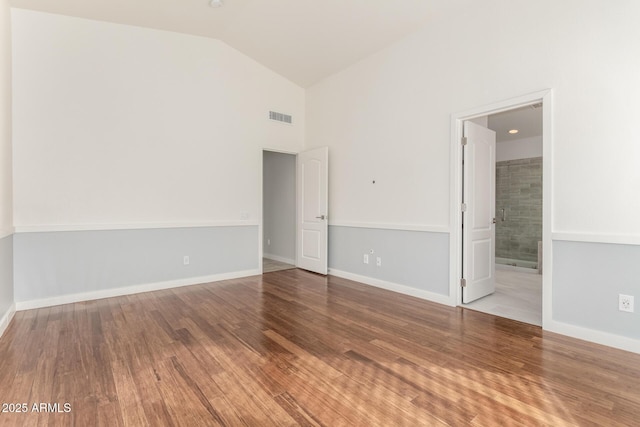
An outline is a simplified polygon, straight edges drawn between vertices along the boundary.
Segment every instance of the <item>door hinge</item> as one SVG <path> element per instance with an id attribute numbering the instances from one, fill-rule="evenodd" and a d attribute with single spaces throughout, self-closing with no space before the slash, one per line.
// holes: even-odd
<path id="1" fill-rule="evenodd" d="M 466 146 L 467 144 L 467 137 L 462 137 L 461 140 L 461 145 Z"/>
<path id="2" fill-rule="evenodd" d="M 467 205 L 466 203 L 462 203 L 461 207 L 461 211 L 464 212 L 468 211 L 467 210 Z"/>
<path id="3" fill-rule="evenodd" d="M 466 280 L 465 278 L 461 278 L 460 280 L 460 284 L 462 288 L 466 287 Z"/>

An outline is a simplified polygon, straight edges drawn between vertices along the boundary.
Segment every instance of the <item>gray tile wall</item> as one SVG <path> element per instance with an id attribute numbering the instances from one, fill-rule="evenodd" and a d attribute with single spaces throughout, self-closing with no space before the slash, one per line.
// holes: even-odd
<path id="1" fill-rule="evenodd" d="M 496 257 L 508 258 L 527 261 L 537 261 L 538 241 L 542 240 L 542 157 L 496 162 Z M 505 221 L 502 221 L 502 213 L 501 209 L 505 209 Z"/>

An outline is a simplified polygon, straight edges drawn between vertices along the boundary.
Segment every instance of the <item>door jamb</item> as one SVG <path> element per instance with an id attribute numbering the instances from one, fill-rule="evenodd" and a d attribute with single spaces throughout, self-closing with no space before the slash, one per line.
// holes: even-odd
<path id="1" fill-rule="evenodd" d="M 552 247 L 551 243 L 552 197 L 552 90 L 548 89 L 456 113 L 451 115 L 450 169 L 451 173 L 450 178 L 450 283 L 449 297 L 451 305 L 457 306 L 462 303 L 462 294 L 460 284 L 460 280 L 462 276 L 462 217 L 461 213 L 462 193 L 462 146 L 460 142 L 462 135 L 462 127 L 464 121 L 542 102 L 543 108 L 542 132 L 543 136 L 543 231 L 542 235 L 543 257 L 543 277 L 542 326 L 544 330 L 552 321 Z"/>

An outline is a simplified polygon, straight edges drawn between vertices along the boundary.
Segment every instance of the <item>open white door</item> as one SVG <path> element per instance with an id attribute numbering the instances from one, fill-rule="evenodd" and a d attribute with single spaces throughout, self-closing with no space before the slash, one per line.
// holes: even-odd
<path id="1" fill-rule="evenodd" d="M 297 154 L 297 180 L 298 198 L 297 203 L 298 207 L 297 212 L 298 223 L 297 230 L 297 267 L 325 275 L 327 274 L 328 258 L 328 147 L 322 147 Z"/>
<path id="2" fill-rule="evenodd" d="M 464 148 L 464 177 L 463 202 L 465 206 L 463 216 L 463 277 L 462 302 L 467 303 L 493 293 L 495 289 L 495 163 L 496 141 L 495 132 L 472 122 L 464 121 L 464 134 L 467 142 Z"/>

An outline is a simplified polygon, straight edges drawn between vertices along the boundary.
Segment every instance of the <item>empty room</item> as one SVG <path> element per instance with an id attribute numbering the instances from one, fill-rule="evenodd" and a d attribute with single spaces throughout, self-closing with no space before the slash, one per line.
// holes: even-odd
<path id="1" fill-rule="evenodd" d="M 640 145 L 632 129 L 640 116 L 640 29 L 640 2 L 629 0 L 330 0 L 321 2 L 308 0 L 0 0 L 0 426 L 74 425 L 81 426 L 243 426 L 628 425 L 640 424 L 640 317 L 633 300 L 640 295 Z M 520 317 L 486 309 L 501 293 L 505 276 L 526 277 L 508 286 L 534 316 Z M 527 137 L 526 124 L 494 123 L 519 111 L 536 111 L 536 134 Z M 532 267 L 505 265 L 525 258 Z"/>

